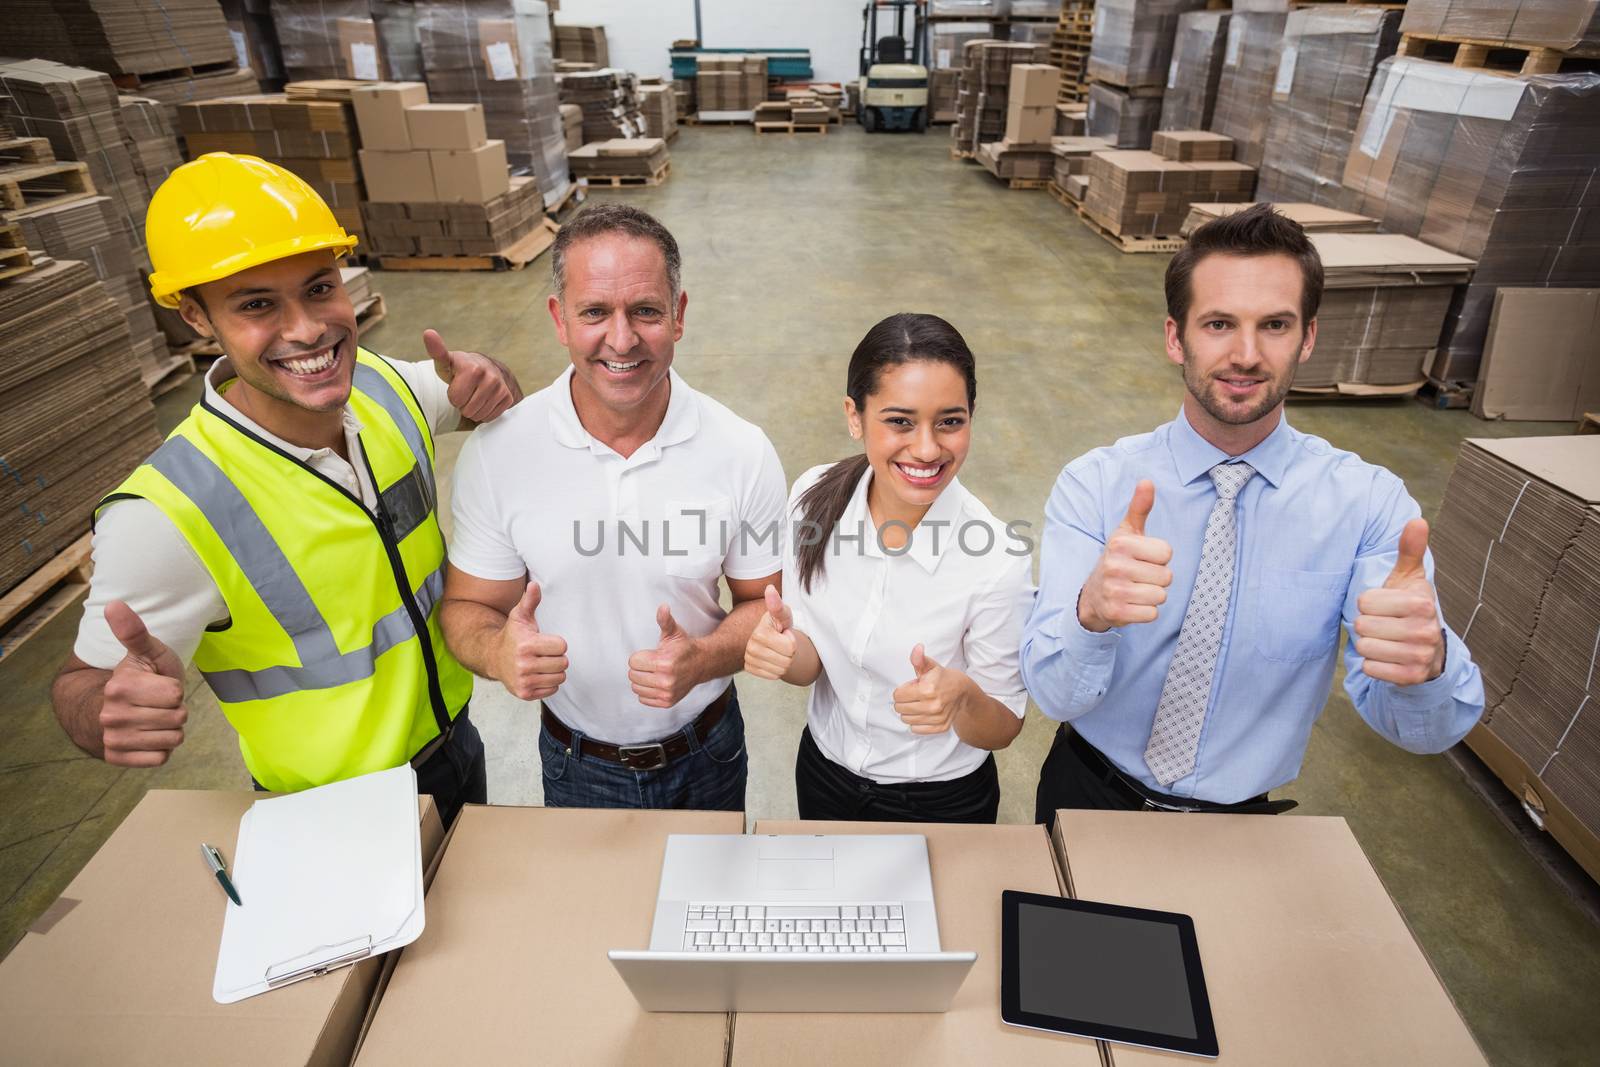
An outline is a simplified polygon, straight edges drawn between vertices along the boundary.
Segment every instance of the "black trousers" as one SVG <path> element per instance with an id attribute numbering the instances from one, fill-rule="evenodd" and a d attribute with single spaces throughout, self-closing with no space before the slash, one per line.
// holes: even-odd
<path id="1" fill-rule="evenodd" d="M 857 775 L 833 762 L 816 746 L 808 727 L 802 733 L 797 754 L 795 774 L 800 818 L 810 820 L 978 823 L 996 823 L 1000 794 L 996 764 L 992 754 L 971 774 L 945 781 L 909 783 L 882 783 Z"/>

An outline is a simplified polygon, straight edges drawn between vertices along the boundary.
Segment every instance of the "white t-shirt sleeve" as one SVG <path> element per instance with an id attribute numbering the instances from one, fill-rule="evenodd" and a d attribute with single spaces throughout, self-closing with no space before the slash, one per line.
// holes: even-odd
<path id="1" fill-rule="evenodd" d="M 105 606 L 110 600 L 124 600 L 140 617 L 150 632 L 188 665 L 208 625 L 226 621 L 229 612 L 219 589 L 182 534 L 156 505 L 142 498 L 117 500 L 104 508 L 97 520 L 92 541 L 93 573 L 73 653 L 89 666 L 110 670 L 126 655 L 104 619 Z"/>
<path id="2" fill-rule="evenodd" d="M 774 447 L 764 434 L 760 434 L 759 460 L 747 469 L 745 485 L 740 488 L 738 514 L 734 517 L 738 534 L 730 538 L 729 549 L 724 558 L 723 571 L 726 577 L 737 581 L 763 578 L 781 571 L 783 531 L 787 497 L 783 470 Z"/>
<path id="3" fill-rule="evenodd" d="M 511 580 L 526 576 L 527 566 L 513 542 L 508 521 L 502 509 L 508 494 L 495 491 L 490 469 L 494 458 L 493 444 L 485 445 L 490 435 L 481 429 L 467 438 L 457 462 L 451 500 L 453 530 L 448 552 L 449 562 L 466 573 L 485 580 Z"/>
<path id="4" fill-rule="evenodd" d="M 1025 715 L 1027 695 L 1020 671 L 1020 647 L 1023 628 L 1032 605 L 1034 595 L 1031 556 L 1007 557 L 1006 566 L 998 578 L 979 594 L 963 644 L 968 676 L 988 695 L 1006 705 L 1020 718 Z M 1008 545 L 1001 530 L 1000 546 Z"/>
<path id="5" fill-rule="evenodd" d="M 448 384 L 440 379 L 431 360 L 410 361 L 381 356 L 403 378 L 414 394 L 433 433 L 438 434 L 452 432 L 459 426 L 460 416 L 448 399 Z"/>

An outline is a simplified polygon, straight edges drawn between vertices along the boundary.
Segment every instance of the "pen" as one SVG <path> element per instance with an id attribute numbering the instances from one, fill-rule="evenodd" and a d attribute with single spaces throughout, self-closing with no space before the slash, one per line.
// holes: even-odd
<path id="1" fill-rule="evenodd" d="M 200 846 L 204 858 L 221 886 L 235 905 L 242 906 L 242 902 L 237 891 L 229 878 L 220 852 L 215 848 L 203 842 Z"/>

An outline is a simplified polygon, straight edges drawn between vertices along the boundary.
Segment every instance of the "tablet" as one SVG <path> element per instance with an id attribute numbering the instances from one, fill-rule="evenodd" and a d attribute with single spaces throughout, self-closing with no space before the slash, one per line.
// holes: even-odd
<path id="1" fill-rule="evenodd" d="M 1002 895 L 1001 1017 L 1007 1024 L 1201 1056 L 1217 1057 L 1218 1046 L 1191 917 L 1185 915 L 1006 890 Z"/>

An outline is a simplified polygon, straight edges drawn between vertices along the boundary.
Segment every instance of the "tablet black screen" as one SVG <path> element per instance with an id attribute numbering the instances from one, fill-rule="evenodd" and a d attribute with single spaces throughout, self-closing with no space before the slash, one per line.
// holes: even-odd
<path id="1" fill-rule="evenodd" d="M 1093 1022 L 1108 1026 L 1193 1038 L 1197 1037 L 1179 929 L 1172 923 L 1061 909 L 1023 903 L 1018 905 L 1019 1006 L 1026 1013 Z"/>

